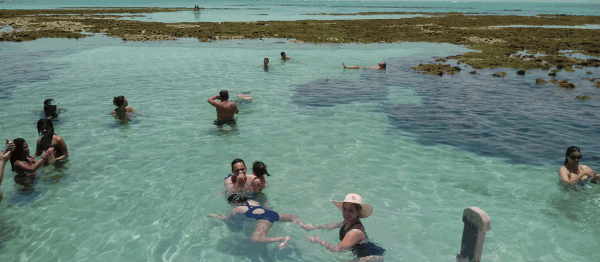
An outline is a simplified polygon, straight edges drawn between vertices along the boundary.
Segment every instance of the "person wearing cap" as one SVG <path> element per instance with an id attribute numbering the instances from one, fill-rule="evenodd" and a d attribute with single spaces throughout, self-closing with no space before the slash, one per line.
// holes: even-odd
<path id="1" fill-rule="evenodd" d="M 235 206 L 229 215 L 221 215 L 211 214 L 207 217 L 213 217 L 225 220 L 229 219 L 239 214 L 244 214 L 246 217 L 256 219 L 257 221 L 255 229 L 251 237 L 251 242 L 270 243 L 279 242 L 279 248 L 282 249 L 286 247 L 291 238 L 290 236 L 278 237 L 266 237 L 271 227 L 274 222 L 292 222 L 299 225 L 303 228 L 308 230 L 307 226 L 309 225 L 298 219 L 296 215 L 284 214 L 263 208 L 257 201 L 247 199 L 247 197 L 236 194 L 232 194 L 227 199 L 230 204 Z"/>
<path id="2" fill-rule="evenodd" d="M 255 194 L 261 193 L 264 188 L 269 186 L 268 181 L 267 183 L 263 175 L 271 176 L 267 171 L 267 167 L 265 163 L 258 161 L 254 161 L 252 168 L 253 172 L 246 176 L 246 184 L 245 189 Z"/>
<path id="3" fill-rule="evenodd" d="M 309 230 L 325 228 L 329 230 L 336 228 L 340 228 L 339 235 L 341 243 L 337 245 L 330 244 L 319 237 L 306 236 L 307 240 L 312 243 L 318 243 L 324 246 L 329 250 L 333 252 L 340 252 L 349 250 L 358 257 L 358 261 L 383 261 L 383 257 L 384 249 L 369 241 L 362 224 L 359 218 L 365 218 L 371 215 L 373 211 L 373 207 L 368 204 L 364 204 L 360 195 L 353 193 L 349 193 L 343 201 L 332 201 L 334 205 L 342 211 L 343 221 L 338 223 L 334 223 L 317 226 L 307 225 L 305 229 Z"/>
<path id="4" fill-rule="evenodd" d="M 235 125 L 234 115 L 239 113 L 236 103 L 228 100 L 229 98 L 229 94 L 227 90 L 221 90 L 219 94 L 211 97 L 208 99 L 208 103 L 212 105 L 212 106 L 216 108 L 217 116 L 217 120 L 213 121 L 215 125 L 220 126 L 225 125 L 223 124 Z"/>
<path id="5" fill-rule="evenodd" d="M 57 108 L 57 106 L 56 102 L 52 99 L 46 99 L 43 104 L 44 104 L 44 106 L 42 112 L 45 114 L 46 118 L 52 119 L 56 119 L 58 116 L 58 111 L 59 111 L 63 110 L 61 108 Z"/>

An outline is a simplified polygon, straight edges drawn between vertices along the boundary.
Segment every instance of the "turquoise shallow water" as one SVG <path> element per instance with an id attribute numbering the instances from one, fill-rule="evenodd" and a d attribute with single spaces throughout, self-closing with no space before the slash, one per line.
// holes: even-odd
<path id="1" fill-rule="evenodd" d="M 293 225 L 275 223 L 269 235 L 291 235 L 290 248 L 279 251 L 275 245 L 250 244 L 253 221 L 236 221 L 245 225 L 241 228 L 205 216 L 211 213 L 226 213 L 228 208 L 220 193 L 232 159 L 261 160 L 269 165 L 271 187 L 265 190 L 269 205 L 279 212 L 296 214 L 308 223 L 321 224 L 341 220 L 341 215 L 329 201 L 343 198 L 346 193 L 357 192 L 376 208 L 374 214 L 363 221 L 371 239 L 385 247 L 389 261 L 452 261 L 460 248 L 462 210 L 477 205 L 492 217 L 492 229 L 487 235 L 484 251 L 485 261 L 597 261 L 598 229 L 592 223 L 598 216 L 598 188 L 563 192 L 557 184 L 556 170 L 566 145 L 539 145 L 554 148 L 554 152 L 531 158 L 527 150 L 497 157 L 483 149 L 487 144 L 472 144 L 467 127 L 454 133 L 452 128 L 438 128 L 436 139 L 427 136 L 432 130 L 422 126 L 420 131 L 404 127 L 398 120 L 399 109 L 425 121 L 413 125 L 435 125 L 426 106 L 443 105 L 431 100 L 432 96 L 449 101 L 467 91 L 461 86 L 470 86 L 469 97 L 495 96 L 498 108 L 509 105 L 502 97 L 517 92 L 509 86 L 518 83 L 531 92 L 542 91 L 555 99 L 570 101 L 585 112 L 599 106 L 596 99 L 581 103 L 573 100 L 574 93 L 554 87 L 527 87 L 542 71 L 520 78 L 508 76 L 501 81 L 488 75 L 494 71 L 481 71 L 479 75 L 427 76 L 411 71 L 410 65 L 434 58 L 468 51 L 453 45 L 413 43 L 364 45 L 329 45 L 295 44 L 277 39 L 200 43 L 193 39 L 174 42 L 134 43 L 99 36 L 78 40 L 45 39 L 23 43 L 1 43 L 0 50 L 7 60 L 2 69 L 16 74 L 3 75 L 3 101 L 1 133 L 11 138 L 23 137 L 31 143 L 37 137 L 35 126 L 43 99 L 53 97 L 66 111 L 54 129 L 68 142 L 71 157 L 63 169 L 44 168 L 33 190 L 24 190 L 11 181 L 14 173 L 8 171 L 3 185 L 4 199 L 0 205 L 1 260 L 50 260 L 283 261 L 348 260 L 350 255 L 332 253 L 303 239 L 314 234 L 336 244 L 336 232 L 306 232 Z M 216 115 L 206 99 L 224 88 L 236 93 L 248 91 L 256 97 L 253 103 L 240 105 L 237 128 L 220 130 L 211 124 Z M 134 117 L 133 122 L 123 125 L 108 115 L 114 95 L 126 95 L 132 107 L 142 114 Z M 387 72 L 375 70 L 343 70 L 340 63 L 367 65 L 384 60 L 389 64 Z M 597 167 L 596 146 L 583 145 L 587 164 Z M 550 121 L 530 127 L 541 132 L 562 128 L 560 121 Z M 486 119 L 475 102 L 468 102 L 462 113 Z M 503 141 L 496 148 L 522 149 L 517 142 Z M 294 58 L 289 62 L 276 61 L 281 49 Z M 495 95 L 484 90 L 487 82 L 493 81 L 498 87 Z M 270 56 L 272 67 L 264 72 L 261 58 Z M 582 131 L 583 142 L 597 135 L 596 131 Z M 466 135 L 463 145 L 452 144 L 457 134 Z M 582 86 L 575 90 L 594 94 L 596 88 Z M 504 129 L 498 126 L 496 138 L 504 138 Z M 440 85 L 453 92 L 437 94 Z M 501 123 L 502 110 L 492 110 Z M 549 110 L 544 117 L 562 117 Z M 502 124 L 512 130 L 517 122 Z M 579 77 L 571 74 L 574 83 Z"/>
<path id="2" fill-rule="evenodd" d="M 347 261 L 351 255 L 331 253 L 321 246 L 306 242 L 305 235 L 318 236 L 337 244 L 337 232 L 317 231 L 307 232 L 292 224 L 275 223 L 269 236 L 292 236 L 288 249 L 279 251 L 275 245 L 249 243 L 254 221 L 238 220 L 228 223 L 205 217 L 211 213 L 226 213 L 229 209 L 220 193 L 232 159 L 240 157 L 249 162 L 262 159 L 269 167 L 269 187 L 264 191 L 270 207 L 281 213 L 292 213 L 315 225 L 341 220 L 341 214 L 329 201 L 342 199 L 349 192 L 358 193 L 376 209 L 372 216 L 362 221 L 371 240 L 386 248 L 386 261 L 453 261 L 460 248 L 462 210 L 470 206 L 479 206 L 491 216 L 492 228 L 487 234 L 483 254 L 484 261 L 598 261 L 600 188 L 594 186 L 582 191 L 562 190 L 556 172 L 567 146 L 579 145 L 584 156 L 582 162 L 597 170 L 600 166 L 600 156 L 597 143 L 600 96 L 591 82 L 581 78 L 598 77 L 599 68 L 585 68 L 571 73 L 559 72 L 557 78 L 577 84 L 576 90 L 566 90 L 554 85 L 535 86 L 535 78 L 549 79 L 546 71 L 534 70 L 521 77 L 510 69 L 480 70 L 475 76 L 463 65 L 461 74 L 441 77 L 418 74 L 409 67 L 447 56 L 469 51 L 461 46 L 422 43 L 321 45 L 289 43 L 289 39 L 240 40 L 200 43 L 195 39 L 150 43 L 125 42 L 100 35 L 79 40 L 45 39 L 22 43 L 0 43 L 0 135 L 11 138 L 24 137 L 31 145 L 38 136 L 35 127 L 44 98 L 54 98 L 65 110 L 54 130 L 66 140 L 71 156 L 64 168 L 43 168 L 33 189 L 25 190 L 11 181 L 14 174 L 8 166 L 2 186 L 4 198 L 0 205 L 0 261 Z M 237 128 L 218 129 L 212 123 L 216 114 L 206 100 L 223 88 L 236 93 L 251 92 L 255 102 L 241 105 Z M 140 114 L 124 125 L 107 114 L 113 109 L 112 97 L 123 94 Z M 380 61 L 388 62 L 388 70 L 342 70 L 341 61 L 349 65 L 374 65 Z M 284 62 L 276 60 L 282 50 L 294 59 Z M 264 57 L 270 58 L 272 67 L 266 72 L 261 65 Z M 501 71 L 509 73 L 505 78 L 492 78 L 490 74 Z M 593 99 L 582 101 L 573 98 L 583 93 Z"/>

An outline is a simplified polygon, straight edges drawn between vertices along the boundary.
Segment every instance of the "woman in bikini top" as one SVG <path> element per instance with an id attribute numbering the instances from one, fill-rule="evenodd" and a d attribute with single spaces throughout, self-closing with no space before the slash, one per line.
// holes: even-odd
<path id="1" fill-rule="evenodd" d="M 341 243 L 337 245 L 330 244 L 319 237 L 313 237 L 307 236 L 307 240 L 312 243 L 318 243 L 324 246 L 329 250 L 333 252 L 342 252 L 348 250 L 359 258 L 363 258 L 367 257 L 372 260 L 382 259 L 385 249 L 369 241 L 364 228 L 359 218 L 365 218 L 371 215 L 373 209 L 371 205 L 362 203 L 362 198 L 357 194 L 352 193 L 347 195 L 344 201 L 332 201 L 342 212 L 343 221 L 338 223 L 334 223 L 317 226 L 307 225 L 308 230 L 326 228 L 330 230 L 334 228 L 340 228 L 339 235 Z"/>
<path id="2" fill-rule="evenodd" d="M 560 167 L 558 172 L 559 176 L 565 184 L 570 185 L 585 183 L 589 182 L 596 183 L 599 178 L 594 170 L 585 165 L 581 165 L 579 162 L 582 157 L 579 147 L 574 146 L 567 148 L 566 155 L 564 165 Z"/>

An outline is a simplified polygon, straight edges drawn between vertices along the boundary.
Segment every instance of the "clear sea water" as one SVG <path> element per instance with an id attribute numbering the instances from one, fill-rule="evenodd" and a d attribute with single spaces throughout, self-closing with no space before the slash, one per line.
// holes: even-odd
<path id="1" fill-rule="evenodd" d="M 353 258 L 348 254 L 336 254 L 305 240 L 305 236 L 320 236 L 332 243 L 339 244 L 336 231 L 305 231 L 290 223 L 275 223 L 268 236 L 292 236 L 289 248 L 280 251 L 275 244 L 254 244 L 249 241 L 255 221 L 237 220 L 241 228 L 207 216 L 212 213 L 226 213 L 230 209 L 220 193 L 232 159 L 240 157 L 250 163 L 259 159 L 268 164 L 270 187 L 264 191 L 270 207 L 279 212 L 296 214 L 303 220 L 317 225 L 341 220 L 341 214 L 329 201 L 343 199 L 348 192 L 359 193 L 376 211 L 363 221 L 370 239 L 386 248 L 386 261 L 453 261 L 460 248 L 463 209 L 477 205 L 489 214 L 492 222 L 483 251 L 483 261 L 600 261 L 600 187 L 593 185 L 581 191 L 565 190 L 558 184 L 557 170 L 567 147 L 575 144 L 582 149 L 583 163 L 600 170 L 599 126 L 600 90 L 585 78 L 599 78 L 600 68 L 577 69 L 573 72 L 558 72 L 557 80 L 567 79 L 578 87 L 570 91 L 553 84 L 535 85 L 535 78 L 550 79 L 547 71 L 533 70 L 521 77 L 512 69 L 477 70 L 474 76 L 467 67 L 457 75 L 440 77 L 416 73 L 410 67 L 442 57 L 469 52 L 465 47 L 446 44 L 410 43 L 382 44 L 295 44 L 286 39 L 237 40 L 202 43 L 193 38 L 170 42 L 135 43 L 98 35 L 78 40 L 46 39 L 21 43 L 0 42 L 0 135 L 12 139 L 23 136 L 32 146 L 38 136 L 35 125 L 44 99 L 54 98 L 64 110 L 54 130 L 66 140 L 71 156 L 63 168 L 43 167 L 32 190 L 15 184 L 8 165 L 2 187 L 4 198 L 0 205 L 0 261 L 345 261 Z M 324 9 L 364 10 L 373 6 L 424 6 L 417 10 L 473 11 L 453 8 L 454 2 L 336 2 L 283 1 L 292 13 Z M 250 92 L 256 99 L 251 103 L 241 103 L 236 127 L 220 129 L 211 124 L 216 114 L 206 100 L 223 88 L 235 93 Z M 474 2 L 476 12 L 532 7 L 531 14 L 550 10 L 562 13 L 581 12 L 597 16 L 597 5 L 590 3 L 536 3 L 487 5 Z M 107 114 L 113 109 L 112 97 L 123 94 L 139 114 L 125 125 Z M 32 8 L 85 6 L 74 1 L 3 1 L 0 8 Z M 282 6 L 281 2 L 207 2 L 212 7 L 268 8 L 267 13 Z M 85 4 L 91 6 L 192 6 L 197 3 L 146 3 L 130 0 Z M 388 70 L 343 70 L 341 63 L 366 66 L 386 61 Z M 261 65 L 264 57 L 270 58 L 272 67 L 266 72 Z M 280 51 L 285 51 L 293 60 L 278 61 Z M 491 77 L 492 72 L 508 72 L 505 78 Z M 591 99 L 577 100 L 576 95 L 588 95 Z"/>

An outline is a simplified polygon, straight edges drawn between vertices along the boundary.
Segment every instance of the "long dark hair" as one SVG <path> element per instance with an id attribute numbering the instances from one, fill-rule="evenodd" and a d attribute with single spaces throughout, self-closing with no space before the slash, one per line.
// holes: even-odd
<path id="1" fill-rule="evenodd" d="M 39 134 L 42 135 L 42 130 L 44 126 L 50 127 L 51 128 L 51 132 L 54 136 L 55 132 L 54 134 L 53 124 L 52 120 L 48 119 L 40 119 L 37 124 L 37 129 Z"/>
<path id="2" fill-rule="evenodd" d="M 114 105 L 118 107 L 120 107 L 124 104 L 125 100 L 124 96 L 121 95 L 121 96 L 114 97 L 113 102 Z"/>
<path id="3" fill-rule="evenodd" d="M 10 159 L 12 170 L 15 171 L 14 167 L 14 163 L 17 161 L 27 161 L 27 155 L 24 154 L 24 150 L 23 148 L 26 141 L 22 138 L 18 138 L 13 140 L 15 147 L 14 151 L 13 151 Z"/>
<path id="4" fill-rule="evenodd" d="M 572 153 L 577 152 L 581 153 L 581 152 L 579 148 L 575 146 L 572 146 L 567 149 L 566 154 L 565 161 L 563 165 L 566 165 L 568 163 L 568 159 L 567 159 Z"/>
<path id="5" fill-rule="evenodd" d="M 266 174 L 268 176 L 270 176 L 267 171 L 267 166 L 263 162 L 257 161 L 253 163 L 253 168 L 252 166 L 253 172 L 257 177 L 261 177 Z"/>

